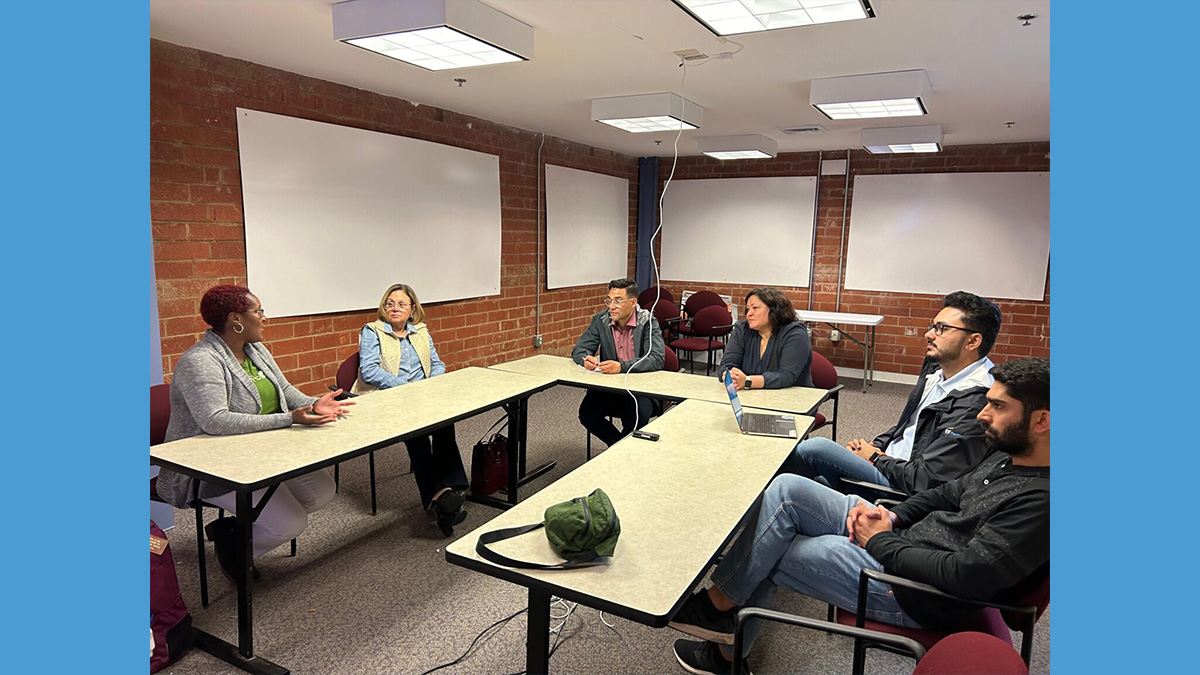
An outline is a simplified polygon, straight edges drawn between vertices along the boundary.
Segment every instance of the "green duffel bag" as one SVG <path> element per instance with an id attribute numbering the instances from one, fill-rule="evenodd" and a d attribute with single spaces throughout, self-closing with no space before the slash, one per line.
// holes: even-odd
<path id="1" fill-rule="evenodd" d="M 614 553 L 621 529 L 619 518 L 609 497 L 602 489 L 597 488 L 591 494 L 555 504 L 546 509 L 543 522 L 517 527 L 498 530 L 482 534 L 477 541 L 476 552 L 484 559 L 503 566 L 526 569 L 565 569 L 604 564 Z M 543 528 L 553 551 L 568 562 L 550 565 L 513 559 L 493 551 L 486 545 Z"/>

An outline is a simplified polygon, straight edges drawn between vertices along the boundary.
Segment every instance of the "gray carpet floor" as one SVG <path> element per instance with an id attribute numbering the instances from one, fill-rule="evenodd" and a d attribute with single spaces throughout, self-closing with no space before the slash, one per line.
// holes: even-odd
<path id="1" fill-rule="evenodd" d="M 402 444 L 376 451 L 379 514 L 371 517 L 367 458 L 342 464 L 340 494 L 328 507 L 310 516 L 294 559 L 285 545 L 261 557 L 256 564 L 265 577 L 254 588 L 255 652 L 298 673 L 420 673 L 462 657 L 478 634 L 493 623 L 525 608 L 528 598 L 521 588 L 445 562 L 443 548 L 449 542 L 423 513 Z M 655 629 L 580 606 L 553 606 L 551 624 L 559 629 L 550 671 L 562 673 L 684 673 L 672 653 L 672 642 L 684 636 L 669 628 Z M 583 391 L 561 385 L 530 399 L 529 467 L 555 459 L 558 468 L 522 489 L 536 491 L 585 461 L 585 434 L 575 415 Z M 210 607 L 201 608 L 193 512 L 176 510 L 176 526 L 169 533 L 182 592 L 197 627 L 236 643 L 236 592 L 218 568 L 208 543 Z M 796 628 L 767 625 L 749 661 L 755 673 L 849 673 L 851 668 L 851 640 Z M 847 379 L 839 411 L 838 438 L 871 437 L 895 422 L 910 386 L 878 382 L 863 394 L 860 380 Z M 524 669 L 525 617 L 523 613 L 483 634 L 461 661 L 437 673 L 517 673 Z M 167 673 L 241 673 L 235 668 L 194 648 Z M 456 424 L 458 441 L 468 467 L 471 447 L 501 414 L 495 410 Z M 779 594 L 776 609 L 824 619 L 826 605 L 785 590 Z M 867 673 L 912 673 L 913 660 L 871 649 L 867 662 Z M 1036 627 L 1031 673 L 1049 673 L 1049 610 Z M 496 509 L 470 503 L 468 519 L 456 529 L 456 537 L 483 524 L 499 513 Z M 593 438 L 593 452 L 602 452 L 603 444 Z"/>

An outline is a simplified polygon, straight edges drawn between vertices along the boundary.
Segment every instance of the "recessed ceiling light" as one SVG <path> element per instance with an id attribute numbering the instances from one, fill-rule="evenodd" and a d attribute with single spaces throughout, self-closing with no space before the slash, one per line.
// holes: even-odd
<path id="1" fill-rule="evenodd" d="M 741 34 L 810 25 L 870 18 L 876 16 L 868 0 L 673 0 L 683 9 L 718 36 Z"/>
<path id="2" fill-rule="evenodd" d="M 876 154 L 927 153 L 942 151 L 942 125 L 927 125 L 922 126 L 879 128 L 862 129 L 860 138 L 862 146 L 870 152 Z"/>
<path id="3" fill-rule="evenodd" d="M 925 101 L 929 93 L 929 82 L 924 70 L 910 70 L 885 73 L 818 79 L 812 81 L 810 91 L 810 104 L 832 120 L 917 116 L 928 114 Z"/>
<path id="4" fill-rule="evenodd" d="M 533 57 L 533 28 L 475 0 L 406 0 L 400 3 L 389 0 L 351 0 L 333 5 L 333 26 L 335 39 L 429 70 L 442 70 L 522 61 Z"/>
<path id="5" fill-rule="evenodd" d="M 705 155 L 721 160 L 771 158 L 777 156 L 777 144 L 773 139 L 760 135 L 743 135 L 698 138 L 698 149 Z"/>
<path id="6" fill-rule="evenodd" d="M 592 99 L 592 120 L 600 122 L 633 133 L 659 132 L 698 129 L 702 123 L 703 109 L 698 105 L 673 93 L 650 94 Z"/>

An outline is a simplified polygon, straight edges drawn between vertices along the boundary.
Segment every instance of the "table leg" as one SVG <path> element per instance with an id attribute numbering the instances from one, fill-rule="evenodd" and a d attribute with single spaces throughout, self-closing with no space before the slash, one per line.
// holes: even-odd
<path id="1" fill-rule="evenodd" d="M 235 527 L 234 531 L 237 550 L 238 577 L 236 582 L 238 615 L 238 647 L 198 629 L 193 631 L 194 642 L 198 648 L 244 671 L 261 675 L 288 675 L 289 670 L 270 661 L 254 655 L 253 647 L 252 592 L 251 565 L 252 561 L 252 526 L 255 516 L 251 501 L 252 495 L 251 491 L 238 491 L 236 497 Z"/>
<path id="2" fill-rule="evenodd" d="M 526 675 L 548 675 L 549 652 L 550 594 L 534 588 L 529 588 L 529 602 L 527 616 L 527 648 Z"/>

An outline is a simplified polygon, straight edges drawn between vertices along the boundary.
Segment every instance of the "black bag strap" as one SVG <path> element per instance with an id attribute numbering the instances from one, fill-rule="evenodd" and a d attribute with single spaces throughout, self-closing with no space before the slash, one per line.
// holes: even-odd
<path id="1" fill-rule="evenodd" d="M 584 558 L 552 565 L 528 562 L 507 557 L 488 548 L 487 544 L 518 536 L 544 527 L 544 522 L 492 531 L 480 535 L 476 545 L 476 553 L 489 562 L 508 567 L 523 569 L 534 569 L 549 570 L 568 569 L 601 565 L 606 563 L 596 561 L 600 557 L 593 551 L 585 552 L 591 556 Z"/>
<path id="2" fill-rule="evenodd" d="M 509 419 L 508 415 L 506 414 L 497 420 L 481 438 L 476 444 L 483 444 L 493 432 L 498 433 L 502 432 L 507 426 Z M 499 430 L 495 428 L 503 423 Z"/>

